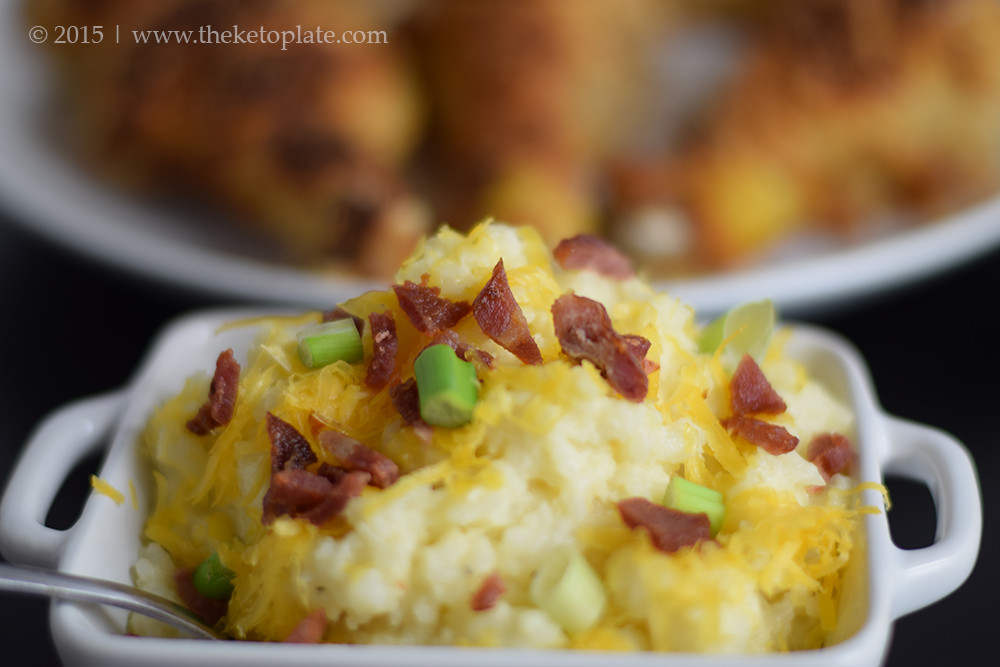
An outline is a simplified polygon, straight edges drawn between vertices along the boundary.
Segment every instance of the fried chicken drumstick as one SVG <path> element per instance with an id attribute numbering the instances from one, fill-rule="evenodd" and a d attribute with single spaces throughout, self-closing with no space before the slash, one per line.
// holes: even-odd
<path id="1" fill-rule="evenodd" d="M 330 258 L 352 272 L 383 276 L 392 271 L 431 227 L 427 209 L 411 191 L 400 172 L 418 143 L 424 111 L 415 79 L 400 48 L 390 43 L 338 45 L 310 44 L 223 44 L 145 43 L 131 39 L 131 30 L 197 30 L 204 26 L 294 30 L 298 25 L 358 30 L 385 29 L 391 20 L 379 3 L 333 2 L 325 0 L 162 0 L 140 3 L 129 0 L 36 0 L 27 8 L 41 25 L 118 25 L 127 38 L 57 51 L 85 151 L 101 169 L 118 180 L 159 192 L 195 192 L 276 240 L 291 260 L 312 265 Z"/>

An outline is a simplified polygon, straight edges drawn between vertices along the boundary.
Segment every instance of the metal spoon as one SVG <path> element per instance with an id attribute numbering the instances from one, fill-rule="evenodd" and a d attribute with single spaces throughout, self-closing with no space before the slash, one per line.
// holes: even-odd
<path id="1" fill-rule="evenodd" d="M 180 605 L 157 595 L 115 582 L 84 577 L 30 567 L 15 567 L 0 562 L 0 590 L 54 597 L 73 601 L 95 603 L 120 607 L 158 620 L 199 639 L 226 639 L 220 633 L 201 622 L 195 614 Z"/>

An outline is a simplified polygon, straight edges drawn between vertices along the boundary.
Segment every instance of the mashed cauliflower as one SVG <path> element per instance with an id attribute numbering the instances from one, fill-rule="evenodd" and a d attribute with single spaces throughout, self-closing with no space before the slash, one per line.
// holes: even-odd
<path id="1" fill-rule="evenodd" d="M 184 427 L 208 395 L 210 377 L 197 376 L 152 416 L 141 440 L 157 486 L 134 576 L 140 586 L 176 599 L 174 573 L 217 553 L 232 575 L 233 590 L 219 627 L 236 639 L 284 640 L 304 618 L 321 610 L 323 641 L 338 642 L 721 652 L 764 652 L 822 647 L 835 627 L 844 568 L 851 556 L 861 509 L 853 507 L 852 480 L 838 473 L 827 479 L 807 457 L 808 442 L 818 433 L 853 434 L 852 414 L 782 352 L 779 332 L 758 365 L 789 408 L 772 419 L 800 439 L 797 449 L 776 456 L 732 433 L 721 424 L 730 411 L 730 376 L 717 354 L 698 352 L 699 329 L 690 308 L 636 278 L 612 279 L 589 270 L 563 270 L 532 229 L 486 222 L 464 236 L 446 228 L 422 244 L 395 279 L 438 287 L 446 300 L 473 302 L 501 257 L 511 290 L 545 363 L 528 366 L 482 332 L 471 315 L 454 326 L 463 341 L 493 357 L 492 366 L 477 362 L 478 398 L 471 423 L 453 428 L 408 425 L 392 402 L 391 385 L 374 391 L 363 383 L 374 342 L 365 328 L 363 360 L 309 369 L 297 357 L 296 334 L 320 314 L 264 320 L 257 345 L 237 356 L 242 369 L 232 420 L 201 437 Z M 321 463 L 336 463 L 316 440 L 315 423 L 330 424 L 397 463 L 400 478 L 385 488 L 367 487 L 337 515 L 319 525 L 287 514 L 263 524 L 262 505 L 272 479 L 272 446 L 264 423 L 267 412 L 279 416 L 307 438 Z M 643 400 L 624 399 L 594 364 L 567 357 L 554 329 L 552 302 L 569 291 L 605 305 L 616 331 L 648 339 L 648 390 Z M 716 537 L 668 554 L 655 548 L 646 529 L 628 529 L 616 503 L 635 496 L 659 502 L 674 475 L 721 492 L 726 513 Z M 588 628 L 568 630 L 531 595 L 532 578 L 562 548 L 581 555 L 601 585 L 603 600 L 581 600 L 598 614 Z M 399 345 L 392 382 L 412 376 L 413 360 L 429 340 L 412 326 L 392 290 L 361 295 L 340 307 L 365 321 L 371 312 L 390 312 L 396 324 Z M 484 609 L 469 603 L 489 577 L 500 578 L 503 591 Z M 164 627 L 134 616 L 131 631 L 163 635 Z"/>

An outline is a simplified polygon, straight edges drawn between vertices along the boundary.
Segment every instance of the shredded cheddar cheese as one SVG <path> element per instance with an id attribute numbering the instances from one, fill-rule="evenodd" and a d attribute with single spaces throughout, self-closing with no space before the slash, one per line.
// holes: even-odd
<path id="1" fill-rule="evenodd" d="M 94 491 L 111 499 L 117 505 L 121 505 L 125 502 L 125 497 L 123 493 L 117 489 L 107 481 L 95 475 L 91 475 L 90 481 Z"/>

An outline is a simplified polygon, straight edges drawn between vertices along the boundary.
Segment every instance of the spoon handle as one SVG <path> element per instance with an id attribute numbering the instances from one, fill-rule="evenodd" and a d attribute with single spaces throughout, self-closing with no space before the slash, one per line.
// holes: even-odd
<path id="1" fill-rule="evenodd" d="M 157 595 L 115 582 L 84 577 L 30 567 L 16 567 L 0 562 L 0 591 L 55 597 L 66 600 L 101 604 L 113 606 L 136 612 L 165 623 L 196 638 L 205 639 L 224 639 L 219 633 L 203 623 L 190 611 L 178 604 Z"/>

